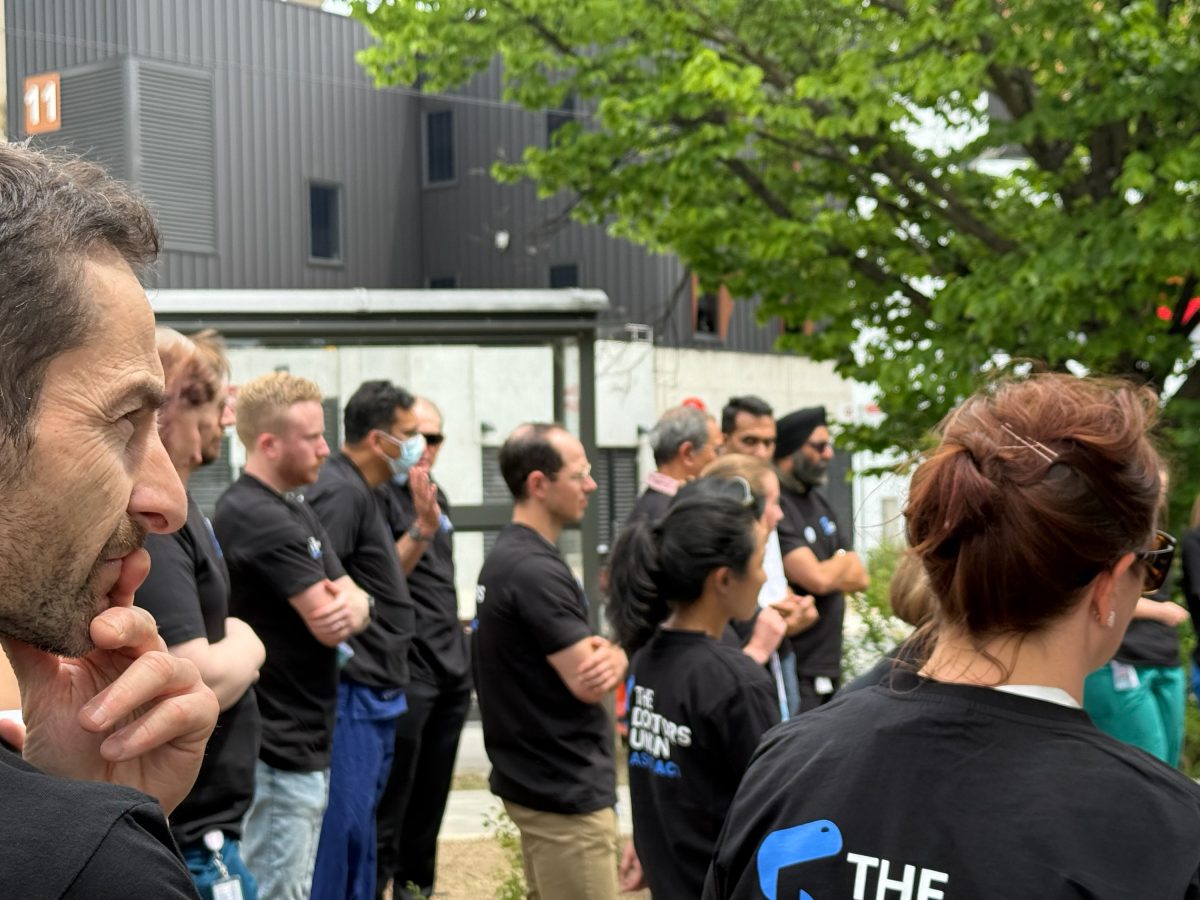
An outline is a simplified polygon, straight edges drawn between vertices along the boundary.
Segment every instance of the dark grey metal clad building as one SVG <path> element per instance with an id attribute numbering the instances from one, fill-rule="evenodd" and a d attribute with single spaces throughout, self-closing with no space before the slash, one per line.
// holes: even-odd
<path id="1" fill-rule="evenodd" d="M 37 143 L 69 146 L 138 185 L 157 210 L 166 240 L 158 280 L 162 288 L 600 288 L 611 298 L 601 334 L 623 339 L 627 322 L 650 328 L 658 345 L 769 352 L 778 333 L 777 324 L 757 325 L 752 304 L 698 293 L 678 261 L 609 237 L 603 230 L 563 220 L 564 199 L 539 200 L 532 184 L 498 185 L 488 173 L 495 159 L 517 159 L 528 144 L 545 144 L 556 113 L 533 114 L 502 103 L 498 64 L 458 94 L 428 98 L 407 90 L 377 90 L 355 62 L 355 53 L 371 41 L 364 29 L 351 19 L 276 0 L 5 0 L 9 136 L 23 137 L 21 93 L 26 76 L 58 71 L 61 79 L 61 129 L 34 137 Z"/>

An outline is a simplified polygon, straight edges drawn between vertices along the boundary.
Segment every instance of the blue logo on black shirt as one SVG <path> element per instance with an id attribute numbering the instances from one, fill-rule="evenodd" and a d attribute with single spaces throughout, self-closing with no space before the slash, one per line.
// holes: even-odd
<path id="1" fill-rule="evenodd" d="M 842 850 L 843 840 L 839 828 L 831 820 L 818 820 L 772 832 L 762 841 L 757 854 L 757 869 L 761 892 L 770 900 L 776 900 L 778 876 L 781 870 L 794 865 L 836 855 Z M 799 900 L 815 900 L 807 891 L 800 890 Z"/>
<path id="2" fill-rule="evenodd" d="M 308 540 L 308 550 L 311 557 L 315 560 L 319 560 L 322 556 L 322 545 L 320 541 L 313 536 L 310 536 Z"/>

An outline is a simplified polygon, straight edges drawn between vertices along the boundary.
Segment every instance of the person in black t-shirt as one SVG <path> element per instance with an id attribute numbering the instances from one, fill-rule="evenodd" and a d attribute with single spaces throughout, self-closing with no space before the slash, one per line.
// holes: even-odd
<path id="1" fill-rule="evenodd" d="M 391 765 L 397 720 L 407 709 L 405 689 L 409 681 L 409 647 L 414 634 L 414 609 L 407 582 L 397 558 L 383 502 L 376 488 L 417 462 L 424 448 L 410 393 L 383 379 L 364 382 L 347 401 L 344 411 L 344 445 L 325 465 L 306 499 L 323 523 L 334 551 L 352 579 L 373 598 L 374 613 L 367 628 L 348 642 L 352 654 L 340 672 L 329 794 L 312 883 L 312 900 L 374 900 L 376 875 L 375 811 Z"/>
<path id="2" fill-rule="evenodd" d="M 451 784 L 460 735 L 470 705 L 470 677 L 466 636 L 459 619 L 449 500 L 432 478 L 431 470 L 444 443 L 443 416 L 427 398 L 417 398 L 413 410 L 426 447 L 418 465 L 386 482 L 379 490 L 385 504 L 398 558 L 406 572 L 415 604 L 416 631 L 409 657 L 411 679 L 407 691 L 408 711 L 398 722 L 391 771 L 378 808 L 378 875 L 376 893 L 381 900 L 390 881 L 395 900 L 413 900 L 433 894 L 438 835 Z M 418 886 L 420 895 L 409 894 L 409 884 Z"/>
<path id="3" fill-rule="evenodd" d="M 1181 592 L 1193 626 L 1193 630 L 1200 634 L 1200 495 L 1193 502 L 1188 528 L 1184 533 L 1180 541 L 1181 569 Z M 1191 688 L 1193 695 L 1200 698 L 1200 642 L 1193 649 L 1191 655 Z"/>
<path id="4" fill-rule="evenodd" d="M 347 575 L 318 516 L 295 490 L 316 480 L 321 465 L 328 455 L 320 390 L 313 382 L 282 371 L 254 378 L 240 387 L 237 399 L 237 433 L 247 452 L 243 474 L 219 499 L 213 525 L 228 566 L 231 581 L 230 612 L 247 622 L 264 643 L 268 654 L 255 689 L 262 721 L 262 740 L 255 775 L 255 794 L 245 822 L 243 845 L 247 864 L 256 877 L 262 898 L 308 896 L 326 800 L 338 681 L 339 645 L 367 626 L 370 599 Z"/>
<path id="5" fill-rule="evenodd" d="M 655 898 L 698 898 L 725 812 L 763 732 L 781 720 L 776 686 L 762 667 L 720 639 L 731 619 L 748 619 L 757 607 L 759 592 L 766 579 L 763 560 L 768 528 L 756 517 L 755 498 L 744 479 L 703 478 L 684 487 L 659 522 L 636 522 L 623 531 L 612 553 L 610 617 L 624 646 L 639 647 L 630 666 L 629 776 L 636 854 L 627 849 L 623 865 L 623 891 L 648 887 Z"/>
<path id="6" fill-rule="evenodd" d="M 869 582 L 865 567 L 853 548 L 851 535 L 818 488 L 826 482 L 828 466 L 834 452 L 823 406 L 796 411 L 779 420 L 774 462 L 781 482 L 781 504 L 785 514 L 778 531 L 786 576 L 795 593 L 813 595 L 819 616 L 815 625 L 792 638 L 800 702 L 793 713 L 804 712 L 829 701 L 840 683 L 844 592 L 864 590 Z"/>
<path id="7" fill-rule="evenodd" d="M 6 719 L 0 726 L 0 894 L 15 898 L 195 898 L 197 894 L 164 820 L 191 789 L 218 714 L 217 703 L 192 662 L 169 654 L 149 613 L 132 607 L 134 593 L 148 572 L 144 537 L 172 532 L 184 524 L 185 495 L 158 435 L 155 412 L 165 397 L 163 371 L 155 346 L 153 314 L 139 279 L 156 257 L 160 234 L 146 205 L 93 163 L 16 144 L 0 144 L 0 490 L 0 638 L 20 688 L 25 727 Z"/>
<path id="8" fill-rule="evenodd" d="M 1160 459 L 1146 435 L 1156 413 L 1153 393 L 1134 384 L 1046 374 L 997 384 L 970 399 L 942 421 L 940 442 L 913 475 L 906 512 L 908 543 L 926 571 L 937 609 L 932 644 L 917 673 L 899 667 L 889 681 L 847 694 L 768 733 L 741 782 L 717 844 L 704 898 L 961 898 L 1005 900 L 1013 897 L 1178 900 L 1200 896 L 1200 786 L 1157 759 L 1098 730 L 1081 707 L 1086 675 L 1114 654 L 1141 594 L 1160 588 L 1170 568 L 1174 539 L 1155 529 Z"/>
<path id="9" fill-rule="evenodd" d="M 521 833 L 525 875 L 531 896 L 611 900 L 616 894 L 616 834 L 613 723 L 602 702 L 624 676 L 628 661 L 620 648 L 590 630 L 585 593 L 555 546 L 563 528 L 584 518 L 589 496 L 596 488 L 582 444 L 559 425 L 528 424 L 518 427 L 500 448 L 500 470 L 515 500 L 512 523 L 503 529 L 480 571 L 477 590 L 477 626 L 473 636 L 472 663 L 487 752 L 492 763 L 490 785 Z"/>
<path id="10" fill-rule="evenodd" d="M 194 788 L 171 817 L 171 829 L 203 897 L 211 898 L 214 881 L 237 878 L 244 900 L 257 898 L 256 880 L 240 858 L 242 822 L 254 794 L 254 773 L 261 731 L 257 704 L 252 686 L 266 657 L 263 644 L 245 622 L 228 615 L 229 574 L 209 522 L 189 493 L 187 519 L 182 529 L 171 535 L 149 535 L 146 544 L 152 563 L 150 574 L 137 592 L 134 602 L 154 615 L 162 637 L 172 653 L 192 660 L 216 695 L 222 710 Z M 232 420 L 226 402 L 227 360 L 214 332 L 203 332 L 188 338 L 171 329 L 159 328 L 157 343 L 166 378 L 168 402 L 159 414 L 160 435 L 184 486 L 198 466 L 217 457 L 212 444 Z"/>
<path id="11" fill-rule="evenodd" d="M 663 515 L 680 486 L 697 477 L 704 468 L 715 459 L 721 443 L 720 429 L 712 416 L 692 406 L 681 406 L 667 410 L 647 436 L 654 455 L 656 470 L 647 477 L 645 488 L 626 520 L 626 524 L 645 519 L 655 521 Z"/>

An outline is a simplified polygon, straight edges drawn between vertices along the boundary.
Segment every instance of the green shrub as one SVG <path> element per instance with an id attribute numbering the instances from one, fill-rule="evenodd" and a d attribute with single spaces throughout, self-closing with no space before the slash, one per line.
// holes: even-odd
<path id="1" fill-rule="evenodd" d="M 861 593 L 847 595 L 847 613 L 843 636 L 843 680 L 849 680 L 864 673 L 912 632 L 910 627 L 892 615 L 888 595 L 889 585 L 904 546 L 896 543 L 883 543 L 869 552 L 865 560 L 870 580 L 869 588 Z"/>
<path id="2" fill-rule="evenodd" d="M 484 826 L 491 830 L 493 836 L 503 852 L 505 863 L 502 873 L 503 879 L 496 889 L 495 900 L 525 900 L 526 890 L 520 833 L 506 812 L 501 811 L 495 818 L 484 816 Z"/>

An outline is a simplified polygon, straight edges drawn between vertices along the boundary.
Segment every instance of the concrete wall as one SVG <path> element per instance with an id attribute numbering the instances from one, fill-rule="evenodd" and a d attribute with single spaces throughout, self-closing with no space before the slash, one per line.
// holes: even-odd
<path id="1" fill-rule="evenodd" d="M 230 354 L 234 384 L 280 368 L 315 381 L 327 397 L 337 397 L 342 404 L 364 380 L 387 377 L 418 395 L 430 396 L 445 415 L 444 432 L 447 436 L 434 473 L 453 504 L 478 504 L 483 500 L 482 448 L 498 444 L 516 425 L 529 420 L 550 420 L 553 415 L 552 351 L 547 347 L 495 348 L 431 345 L 418 347 L 232 348 Z M 463 532 L 455 536 L 456 567 L 461 616 L 473 617 L 475 580 L 483 560 L 483 535 Z M 239 469 L 245 458 L 239 446 L 234 448 L 233 463 Z"/>

